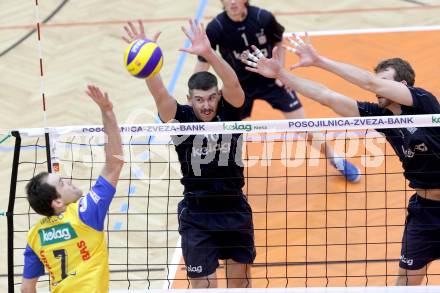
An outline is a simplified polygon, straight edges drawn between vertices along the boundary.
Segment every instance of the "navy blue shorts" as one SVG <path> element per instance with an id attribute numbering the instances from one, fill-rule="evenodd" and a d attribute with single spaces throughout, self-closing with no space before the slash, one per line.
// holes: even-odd
<path id="1" fill-rule="evenodd" d="M 406 219 L 405 228 L 402 240 L 402 246 L 399 266 L 404 269 L 411 270 L 419 270 L 432 261 L 440 258 L 440 201 L 430 200 L 414 194 L 410 199 L 408 205 L 408 213 Z"/>
<path id="2" fill-rule="evenodd" d="M 294 111 L 302 107 L 302 106 L 295 92 L 294 91 L 290 92 L 285 89 L 284 87 L 280 87 L 274 83 L 267 85 L 252 87 L 244 87 L 245 95 L 246 99 L 241 113 L 241 118 L 243 119 L 249 117 L 251 113 L 253 105 L 255 99 L 260 99 L 264 100 L 270 104 L 273 108 L 281 111 L 286 113 Z"/>
<path id="3" fill-rule="evenodd" d="M 178 204 L 179 226 L 179 232 L 181 236 L 181 243 L 183 256 L 187 270 L 188 277 L 193 278 L 207 276 L 215 272 L 219 265 L 219 259 L 231 259 L 239 263 L 250 264 L 255 260 L 256 255 L 252 216 L 252 211 L 245 197 L 236 195 L 233 203 L 230 199 L 222 204 L 205 205 L 209 198 L 204 202 L 198 202 L 198 200 L 185 198 Z"/>

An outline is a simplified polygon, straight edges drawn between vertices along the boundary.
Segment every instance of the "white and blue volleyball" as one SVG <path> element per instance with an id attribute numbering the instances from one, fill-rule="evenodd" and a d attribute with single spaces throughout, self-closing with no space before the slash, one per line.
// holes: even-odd
<path id="1" fill-rule="evenodd" d="M 154 42 L 150 40 L 146 39 L 138 39 L 129 44 L 125 51 L 124 58 L 124 63 L 129 73 L 135 77 L 145 79 L 153 76 L 159 72 L 162 67 L 163 63 L 163 58 L 162 51 L 158 45 Z"/>

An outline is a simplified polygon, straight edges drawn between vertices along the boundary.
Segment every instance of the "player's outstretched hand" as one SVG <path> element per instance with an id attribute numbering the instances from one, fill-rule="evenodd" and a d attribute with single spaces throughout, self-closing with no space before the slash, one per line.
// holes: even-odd
<path id="1" fill-rule="evenodd" d="M 291 45 L 292 46 L 284 45 L 282 46 L 287 49 L 287 50 L 296 54 L 300 59 L 298 63 L 291 66 L 290 69 L 292 70 L 301 67 L 314 66 L 319 59 L 320 56 L 312 44 L 309 36 L 306 31 L 304 38 L 302 38 L 295 34 L 291 34 L 290 36 L 286 38 Z"/>
<path id="2" fill-rule="evenodd" d="M 191 42 L 191 46 L 188 48 L 181 48 L 178 50 L 192 54 L 196 55 L 203 56 L 210 52 L 211 48 L 210 42 L 206 34 L 205 29 L 203 23 L 198 23 L 198 21 L 190 19 L 189 22 L 190 29 L 188 30 L 182 26 L 182 30 L 187 37 Z"/>
<path id="3" fill-rule="evenodd" d="M 112 110 L 113 106 L 106 92 L 103 93 L 99 88 L 93 85 L 88 85 L 87 88 L 86 94 L 100 107 L 101 111 L 105 111 Z"/>
<path id="4" fill-rule="evenodd" d="M 246 51 L 242 54 L 242 62 L 247 65 L 245 69 L 249 71 L 254 72 L 269 78 L 278 78 L 279 75 L 282 68 L 277 53 L 278 47 L 274 47 L 272 54 L 273 57 L 269 59 L 264 56 L 263 54 L 256 46 L 252 45 L 253 53 Z"/>
<path id="5" fill-rule="evenodd" d="M 124 30 L 126 31 L 127 36 L 122 36 L 122 38 L 125 42 L 130 43 L 134 41 L 134 40 L 143 39 L 148 39 L 148 38 L 145 33 L 144 26 L 142 20 L 138 20 L 138 27 L 137 29 L 133 22 L 129 21 L 128 20 L 127 25 L 124 26 Z M 158 39 L 161 32 L 157 32 L 151 40 L 156 43 Z"/>

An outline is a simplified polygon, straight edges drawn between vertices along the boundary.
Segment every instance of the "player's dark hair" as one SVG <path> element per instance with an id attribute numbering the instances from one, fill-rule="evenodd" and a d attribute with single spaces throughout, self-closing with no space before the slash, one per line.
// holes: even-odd
<path id="1" fill-rule="evenodd" d="M 246 7 L 249 7 L 250 3 L 249 4 L 250 0 L 249 0 L 245 3 Z M 223 5 L 223 10 L 225 10 L 225 8 Z M 224 2 L 222 0 L 219 1 Z"/>
<path id="2" fill-rule="evenodd" d="M 198 72 L 193 74 L 188 81 L 188 87 L 190 92 L 195 89 L 202 90 L 208 90 L 214 87 L 218 87 L 218 84 L 217 79 L 215 75 L 211 73 L 206 71 L 201 71 L 203 72 Z"/>
<path id="3" fill-rule="evenodd" d="M 406 81 L 406 82 L 409 86 L 413 86 L 415 82 L 415 73 L 411 65 L 406 61 L 400 58 L 390 58 L 392 59 L 388 59 L 384 60 L 377 65 L 374 70 L 376 74 L 377 73 L 385 70 L 388 68 L 393 68 L 395 71 L 394 80 L 400 82 L 404 80 Z"/>
<path id="4" fill-rule="evenodd" d="M 48 172 L 41 172 L 35 176 L 27 183 L 26 188 L 27 198 L 30 205 L 35 212 L 41 215 L 47 216 L 51 216 L 55 214 L 55 212 L 52 206 L 52 201 L 60 197 L 54 186 L 49 185 L 47 182 Z"/>

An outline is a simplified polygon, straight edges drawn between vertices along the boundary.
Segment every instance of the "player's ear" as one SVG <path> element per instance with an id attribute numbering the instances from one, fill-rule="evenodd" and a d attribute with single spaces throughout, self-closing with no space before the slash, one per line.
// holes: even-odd
<path id="1" fill-rule="evenodd" d="M 187 104 L 191 106 L 192 106 L 192 99 L 191 95 L 187 94 Z"/>
<path id="2" fill-rule="evenodd" d="M 402 80 L 401 83 L 405 84 L 404 85 L 408 86 L 408 84 L 406 80 Z"/>
<path id="3" fill-rule="evenodd" d="M 64 205 L 64 203 L 61 198 L 61 197 L 53 200 L 52 199 L 51 207 L 55 210 L 59 209 L 60 208 Z"/>

